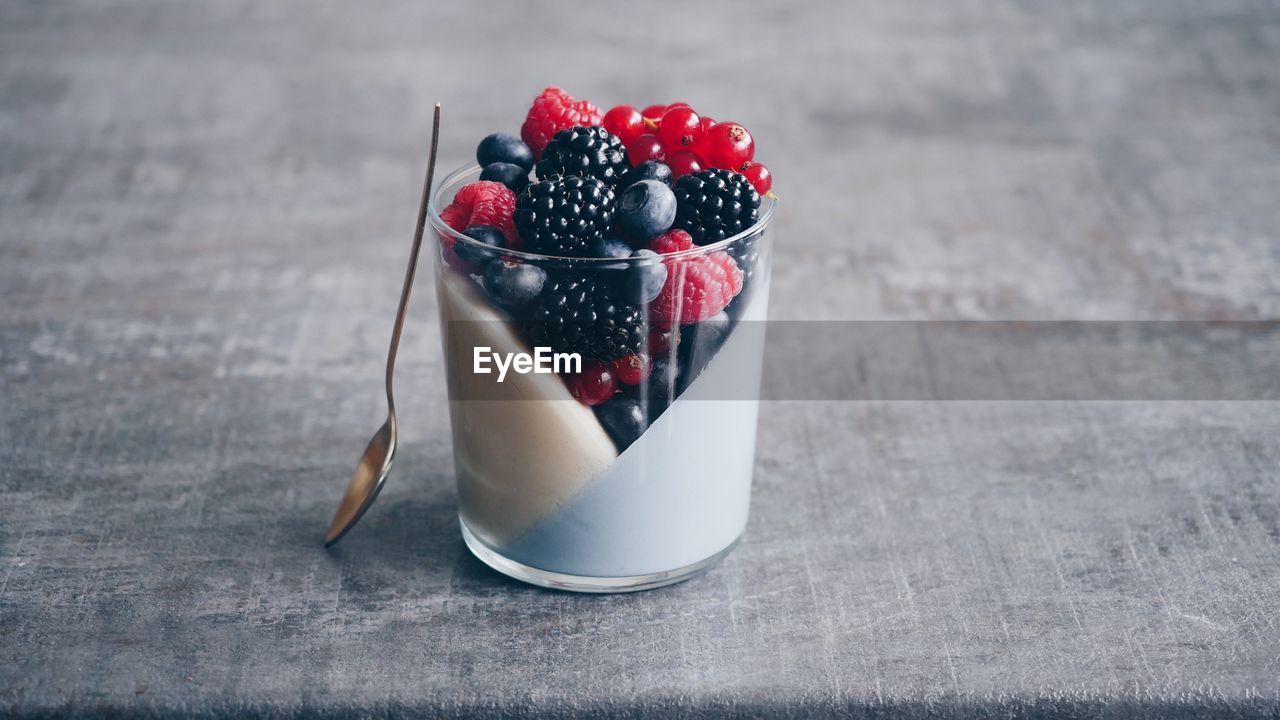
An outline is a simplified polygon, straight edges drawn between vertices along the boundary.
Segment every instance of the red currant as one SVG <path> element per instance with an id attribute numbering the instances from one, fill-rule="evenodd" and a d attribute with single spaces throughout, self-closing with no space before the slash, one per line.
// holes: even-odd
<path id="1" fill-rule="evenodd" d="M 656 123 L 668 109 L 668 105 L 656 104 L 644 108 L 641 112 L 643 119 L 652 121 Z"/>
<path id="2" fill-rule="evenodd" d="M 636 137 L 632 142 L 627 144 L 627 157 L 632 166 L 637 166 L 646 161 L 653 160 L 664 162 L 666 158 L 666 147 L 657 136 L 649 133 L 645 133 Z"/>
<path id="3" fill-rule="evenodd" d="M 665 329 L 655 327 L 650 330 L 647 341 L 647 347 L 649 356 L 655 358 L 662 357 L 668 354 L 671 348 L 673 339 L 673 329 L 669 328 Z"/>
<path id="4" fill-rule="evenodd" d="M 607 364 L 593 360 L 589 360 L 583 363 L 583 372 L 566 377 L 566 382 L 571 394 L 582 403 L 589 406 L 599 405 L 612 397 L 616 388 L 616 381 L 612 368 Z"/>
<path id="5" fill-rule="evenodd" d="M 716 123 L 715 119 L 705 116 L 700 116 L 700 126 L 697 135 L 697 141 L 689 148 L 703 158 L 702 149 L 709 137 L 708 132 Z"/>
<path id="6" fill-rule="evenodd" d="M 605 129 L 622 140 L 624 146 L 630 142 L 645 131 L 643 117 L 640 112 L 630 105 L 619 105 L 608 111 L 604 116 L 602 124 Z"/>
<path id="7" fill-rule="evenodd" d="M 678 150 L 668 153 L 666 162 L 672 173 L 673 179 L 677 179 L 686 175 L 703 169 L 701 158 L 694 152 L 687 150 Z"/>
<path id="8" fill-rule="evenodd" d="M 770 171 L 764 164 L 756 162 L 745 162 L 741 169 L 742 173 L 761 195 L 768 193 L 772 185 L 772 177 Z"/>
<path id="9" fill-rule="evenodd" d="M 732 122 L 721 122 L 712 127 L 705 136 L 700 149 L 704 158 L 714 167 L 737 171 L 745 163 L 752 160 L 754 155 L 754 141 L 750 133 L 742 125 Z"/>
<path id="10" fill-rule="evenodd" d="M 699 115 L 688 107 L 671 107 L 662 116 L 659 127 L 659 136 L 669 148 L 688 147 L 694 145 L 701 136 L 701 127 Z"/>
<path id="11" fill-rule="evenodd" d="M 618 359 L 613 362 L 613 371 L 619 381 L 628 385 L 639 385 L 647 379 L 651 371 L 651 362 L 649 356 L 642 354 L 628 354 Z"/>

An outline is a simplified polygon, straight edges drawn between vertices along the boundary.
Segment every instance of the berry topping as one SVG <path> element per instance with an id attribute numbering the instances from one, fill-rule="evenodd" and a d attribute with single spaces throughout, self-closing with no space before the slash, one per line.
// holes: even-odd
<path id="1" fill-rule="evenodd" d="M 745 283 L 752 279 L 760 255 L 757 243 L 760 237 L 757 233 L 730 243 L 725 250 L 736 262 L 743 273 Z"/>
<path id="2" fill-rule="evenodd" d="M 537 164 L 538 179 L 545 180 L 558 176 L 571 176 L 593 177 L 612 186 L 628 168 L 621 139 L 601 127 L 583 127 L 579 126 L 559 131 L 545 147 L 541 159 Z"/>
<path id="3" fill-rule="evenodd" d="M 692 146 L 699 140 L 702 134 L 702 129 L 699 115 L 687 106 L 670 106 L 663 115 L 660 121 L 658 132 L 660 138 L 669 149 Z"/>
<path id="4" fill-rule="evenodd" d="M 674 226 L 687 231 L 697 245 L 705 245 L 720 241 L 744 231 L 757 222 L 760 195 L 743 174 L 717 168 L 692 173 L 677 180 L 673 190 L 679 206 Z"/>
<path id="5" fill-rule="evenodd" d="M 676 179 L 703 169 L 702 159 L 696 154 L 688 150 L 677 150 L 668 153 L 667 163 L 673 175 Z"/>
<path id="6" fill-rule="evenodd" d="M 547 346 L 558 352 L 578 352 L 586 358 L 608 361 L 640 350 L 648 333 L 646 319 L 639 305 L 619 302 L 611 286 L 594 278 L 579 275 L 553 276 L 549 278 L 525 319 L 529 338 L 533 346 Z"/>
<path id="7" fill-rule="evenodd" d="M 494 163 L 509 163 L 523 168 L 526 173 L 532 169 L 534 160 L 530 147 L 515 136 L 503 133 L 494 133 L 484 138 L 479 144 L 476 151 L 477 162 L 482 167 L 486 167 Z"/>
<path id="8" fill-rule="evenodd" d="M 641 111 L 642 119 L 657 123 L 669 107 L 661 104 L 655 104 L 646 107 Z"/>
<path id="9" fill-rule="evenodd" d="M 590 256 L 596 258 L 605 258 L 622 259 L 630 257 L 632 253 L 632 248 L 624 241 L 614 238 L 605 238 L 592 247 Z"/>
<path id="10" fill-rule="evenodd" d="M 540 160 L 543 149 L 555 134 L 561 130 L 576 126 L 588 126 L 599 125 L 602 119 L 602 115 L 598 107 L 589 102 L 577 100 L 558 88 L 548 87 L 534 101 L 521 128 L 521 137 L 532 152 L 534 161 Z"/>
<path id="11" fill-rule="evenodd" d="M 689 233 L 683 230 L 673 229 L 655 239 L 650 246 L 653 251 L 660 254 L 668 254 L 692 249 L 695 245 L 693 239 Z"/>
<path id="12" fill-rule="evenodd" d="M 700 124 L 697 141 L 688 148 L 701 158 L 705 158 L 704 147 L 709 136 L 710 129 L 717 124 L 715 120 L 704 115 L 700 117 Z M 708 163 L 704 163 L 704 167 L 710 167 Z"/>
<path id="13" fill-rule="evenodd" d="M 642 246 L 668 230 L 674 221 L 676 214 L 676 198 L 670 187 L 656 180 L 641 180 L 631 185 L 621 192 L 616 205 L 615 220 L 619 234 L 634 246 Z"/>
<path id="14" fill-rule="evenodd" d="M 679 363 L 665 358 L 654 362 L 650 376 L 645 387 L 650 405 L 650 412 L 656 414 L 668 406 L 674 400 L 676 389 L 681 378 L 680 367 Z"/>
<path id="15" fill-rule="evenodd" d="M 650 160 L 639 164 L 626 172 L 620 180 L 617 189 L 621 190 L 641 180 L 656 180 L 670 186 L 673 180 L 671 169 L 663 163 L 655 160 Z"/>
<path id="16" fill-rule="evenodd" d="M 546 274 L 543 269 L 534 265 L 519 263 L 504 259 L 490 261 L 485 269 L 482 281 L 483 288 L 489 296 L 502 305 L 513 308 L 527 304 L 539 295 L 546 279 Z"/>
<path id="17" fill-rule="evenodd" d="M 614 192 L 606 184 L 597 179 L 571 176 L 531 184 L 515 203 L 514 223 L 527 250 L 552 255 L 581 257 L 590 255 L 592 247 L 602 240 L 613 224 Z"/>
<path id="18" fill-rule="evenodd" d="M 622 396 L 618 396 L 594 408 L 601 424 L 614 442 L 620 453 L 637 440 L 647 427 L 644 411 L 638 400 Z"/>
<path id="19" fill-rule="evenodd" d="M 652 160 L 662 162 L 666 159 L 666 147 L 656 135 L 646 133 L 636 137 L 632 142 L 627 145 L 627 158 L 633 167 Z"/>
<path id="20" fill-rule="evenodd" d="M 499 250 L 506 246 L 505 239 L 500 230 L 490 225 L 477 224 L 467 226 L 462 233 L 477 242 L 469 242 L 465 239 L 456 241 L 454 247 L 455 254 L 462 260 L 475 266 L 482 266 L 498 256 L 493 250 Z"/>
<path id="21" fill-rule="evenodd" d="M 701 156 L 713 167 L 725 169 L 736 170 L 742 167 L 744 163 L 752 160 L 754 155 L 754 141 L 751 135 L 742 125 L 732 122 L 721 122 L 711 127 L 706 133 L 699 147 Z"/>
<path id="22" fill-rule="evenodd" d="M 518 194 L 529 184 L 528 170 L 521 166 L 504 162 L 495 162 L 483 167 L 479 180 L 499 182 Z"/>
<path id="23" fill-rule="evenodd" d="M 630 269 L 625 288 L 627 299 L 644 304 L 651 302 L 660 292 L 665 282 L 668 273 L 666 265 L 658 261 L 659 256 L 656 252 L 646 249 L 636 250 L 632 257 L 637 258 L 651 258 L 653 261 L 639 263 Z"/>
<path id="24" fill-rule="evenodd" d="M 606 112 L 601 123 L 604 128 L 621 139 L 624 144 L 628 144 L 636 137 L 645 132 L 644 119 L 640 112 L 631 105 L 619 105 Z"/>
<path id="25" fill-rule="evenodd" d="M 677 320 L 680 324 L 689 324 L 705 320 L 721 312 L 743 287 L 743 276 L 734 259 L 721 250 L 704 256 L 667 260 L 669 272 L 666 282 L 651 308 L 654 317 L 663 321 Z"/>
<path id="26" fill-rule="evenodd" d="M 612 397 L 616 389 L 616 380 L 610 365 L 596 361 L 585 361 L 583 365 L 583 372 L 566 376 L 566 383 L 572 395 L 585 405 L 592 406 L 600 405 Z"/>
<path id="27" fill-rule="evenodd" d="M 647 379 L 651 370 L 651 362 L 649 356 L 642 353 L 632 353 L 619 358 L 613 361 L 613 369 L 615 377 L 625 385 L 639 385 Z"/>
<path id="28" fill-rule="evenodd" d="M 460 232 L 470 225 L 488 225 L 498 228 L 506 240 L 509 248 L 520 249 L 521 245 L 513 221 L 513 211 L 516 205 L 516 195 L 501 183 L 490 181 L 478 181 L 466 185 L 459 189 L 452 203 L 441 211 L 440 216 L 446 225 Z"/>
<path id="29" fill-rule="evenodd" d="M 686 387 L 697 378 L 723 345 L 729 334 L 732 324 L 728 315 L 723 311 L 694 324 L 681 327 L 677 348 L 677 358 L 683 370 L 681 388 Z"/>
<path id="30" fill-rule="evenodd" d="M 741 172 L 758 192 L 762 195 L 766 194 L 770 191 L 772 183 L 772 177 L 770 171 L 764 164 L 756 162 L 748 162 L 743 165 Z"/>
<path id="31" fill-rule="evenodd" d="M 647 342 L 647 347 L 649 355 L 654 358 L 660 358 L 666 356 L 669 352 L 673 343 L 674 330 L 670 327 L 660 328 L 655 327 L 650 330 Z"/>

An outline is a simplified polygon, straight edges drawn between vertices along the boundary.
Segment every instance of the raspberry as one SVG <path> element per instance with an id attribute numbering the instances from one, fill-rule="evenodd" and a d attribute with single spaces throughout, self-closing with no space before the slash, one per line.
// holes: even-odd
<path id="1" fill-rule="evenodd" d="M 544 149 L 553 136 L 561 130 L 576 126 L 593 126 L 601 124 L 603 116 L 598 107 L 587 101 L 576 100 L 559 88 L 549 87 L 544 90 L 534 101 L 521 128 L 521 138 L 529 147 L 533 153 L 535 161 L 540 160 Z"/>
<path id="2" fill-rule="evenodd" d="M 668 278 L 661 292 L 651 307 L 651 313 L 659 321 L 677 320 L 681 324 L 689 324 L 706 320 L 720 313 L 743 288 L 743 275 L 733 258 L 723 251 L 717 251 L 708 255 L 667 261 L 669 268 Z"/>
<path id="3" fill-rule="evenodd" d="M 501 183 L 490 181 L 478 181 L 466 185 L 459 189 L 451 204 L 440 212 L 440 216 L 446 225 L 460 232 L 470 225 L 489 225 L 499 229 L 507 242 L 507 248 L 520 249 L 520 239 L 515 229 L 513 214 L 516 203 L 516 195 Z"/>
<path id="4" fill-rule="evenodd" d="M 667 254 L 692 249 L 695 245 L 691 235 L 684 230 L 672 229 L 652 241 L 649 249 L 660 254 Z"/>

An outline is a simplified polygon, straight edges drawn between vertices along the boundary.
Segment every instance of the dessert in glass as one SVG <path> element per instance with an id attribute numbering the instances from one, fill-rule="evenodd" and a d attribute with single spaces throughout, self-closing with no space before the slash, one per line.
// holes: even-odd
<path id="1" fill-rule="evenodd" d="M 607 113 L 551 87 L 536 99 L 518 137 L 494 133 L 477 148 L 478 164 L 452 173 L 433 194 L 430 209 L 462 533 L 476 557 L 502 573 L 537 585 L 586 592 L 639 590 L 675 583 L 709 567 L 733 549 L 747 526 L 771 256 L 770 222 L 775 206 L 768 169 L 753 160 L 754 141 L 742 125 L 705 119 L 684 103 L 646 108 L 617 107 Z"/>

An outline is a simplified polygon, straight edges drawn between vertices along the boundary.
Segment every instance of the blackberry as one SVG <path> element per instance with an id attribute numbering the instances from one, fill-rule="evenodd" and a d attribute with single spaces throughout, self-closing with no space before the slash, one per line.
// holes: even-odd
<path id="1" fill-rule="evenodd" d="M 760 196 L 744 175 L 724 169 L 714 168 L 685 175 L 676 182 L 674 189 L 678 207 L 674 227 L 689 232 L 696 245 L 708 245 L 735 235 L 753 226 L 757 222 Z"/>
<path id="2" fill-rule="evenodd" d="M 526 331 L 533 346 L 548 346 L 555 352 L 577 352 L 585 358 L 609 361 L 640 350 L 648 334 L 647 322 L 642 307 L 621 302 L 615 295 L 612 285 L 580 275 L 571 274 L 548 278 L 541 294 L 525 316 Z"/>
<path id="3" fill-rule="evenodd" d="M 732 243 L 725 248 L 726 253 L 733 258 L 742 272 L 744 284 L 748 283 L 752 280 L 760 254 L 757 245 L 760 236 L 756 234 L 752 236 L 743 238 Z"/>
<path id="4" fill-rule="evenodd" d="M 620 139 L 599 126 L 578 126 L 558 131 L 544 149 L 540 160 L 536 166 L 537 177 L 542 181 L 558 176 L 570 176 L 593 177 L 611 186 L 616 184 L 629 167 L 625 155 L 625 149 Z"/>
<path id="5" fill-rule="evenodd" d="M 531 184 L 516 200 L 513 222 L 526 250 L 551 255 L 575 257 L 588 256 L 610 230 L 613 223 L 614 191 L 599 179 L 570 176 Z"/>
<path id="6" fill-rule="evenodd" d="M 732 257 L 743 274 L 743 288 L 726 307 L 725 311 L 732 320 L 736 321 L 741 317 L 757 288 L 754 279 L 755 272 L 760 262 L 760 249 L 759 244 L 762 240 L 762 235 L 758 233 L 740 239 L 732 243 L 725 248 L 726 253 Z"/>

